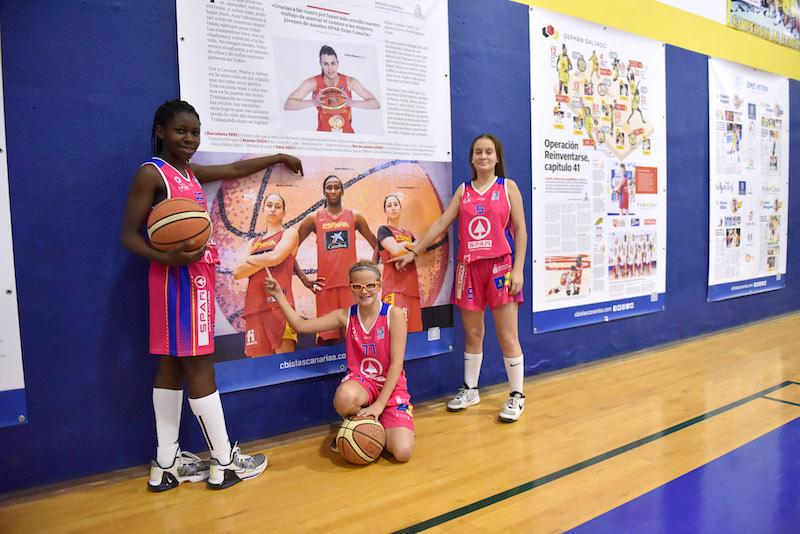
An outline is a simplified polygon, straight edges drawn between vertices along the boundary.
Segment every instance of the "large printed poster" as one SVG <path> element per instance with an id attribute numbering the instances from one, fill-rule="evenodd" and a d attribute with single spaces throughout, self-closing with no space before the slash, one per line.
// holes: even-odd
<path id="1" fill-rule="evenodd" d="M 6 151 L 0 149 L 0 427 L 27 423 L 27 405 L 26 401 L 16 288 L 11 227 L 11 218 Z M 5 128 L 2 84 L 0 84 L 0 147 L 5 147 Z M 0 65 L 0 81 L 2 78 L 2 65 Z"/>
<path id="2" fill-rule="evenodd" d="M 215 164 L 284 151 L 301 158 L 305 173 L 301 178 L 280 165 L 251 177 L 206 186 L 215 240 L 220 250 L 216 295 L 217 381 L 224 392 L 343 371 L 346 366 L 343 343 L 334 335 L 284 335 L 275 351 L 260 348 L 258 327 L 249 319 L 259 305 L 247 291 L 262 282 L 258 273 L 243 277 L 246 256 L 279 249 L 276 228 L 295 229 L 309 216 L 314 228 L 297 249 L 295 269 L 285 264 L 294 306 L 302 316 L 315 316 L 352 298 L 347 286 L 337 286 L 342 268 L 332 270 L 337 258 L 373 259 L 371 242 L 402 244 L 421 236 L 441 214 L 451 195 L 447 1 L 389 2 L 321 0 L 312 4 L 297 1 L 227 0 L 200 3 L 177 0 L 181 94 L 200 114 L 204 139 L 193 162 Z M 449 236 L 444 235 L 417 260 L 416 272 L 405 272 L 404 295 L 388 287 L 387 270 L 396 268 L 384 263 L 384 300 L 402 306 L 410 321 L 406 359 L 442 353 L 453 348 L 452 308 L 448 301 L 452 278 Z M 343 214 L 332 218 L 325 207 L 340 202 Z M 326 183 L 341 183 L 341 193 L 322 193 Z M 278 216 L 273 205 L 286 204 Z M 404 296 L 418 293 L 418 302 Z"/>
<path id="3" fill-rule="evenodd" d="M 533 328 L 539 333 L 663 310 L 665 289 L 666 219 L 666 151 L 664 49 L 661 43 L 540 9 L 530 8 L 530 26 L 532 117 L 532 168 Z"/>
<path id="4" fill-rule="evenodd" d="M 709 145 L 710 167 L 709 248 L 708 300 L 713 301 L 782 288 L 785 284 L 787 252 L 789 162 L 789 84 L 786 78 L 722 60 L 709 58 Z"/>
<path id="5" fill-rule="evenodd" d="M 728 25 L 739 30 L 754 34 L 759 37 L 800 51 L 800 0 L 728 0 Z"/>

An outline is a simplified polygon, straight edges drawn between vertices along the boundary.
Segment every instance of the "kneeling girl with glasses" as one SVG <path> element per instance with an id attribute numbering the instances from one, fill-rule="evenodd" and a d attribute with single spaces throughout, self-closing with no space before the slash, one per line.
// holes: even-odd
<path id="1" fill-rule="evenodd" d="M 381 274 L 376 264 L 370 261 L 359 261 L 349 269 L 350 288 L 356 301 L 351 307 L 338 309 L 318 318 L 306 319 L 300 316 L 289 303 L 279 285 L 267 270 L 265 289 L 274 298 L 290 325 L 299 333 L 312 333 L 342 328 L 346 331 L 345 342 L 348 369 L 334 395 L 333 406 L 341 417 L 371 417 L 379 421 L 386 429 L 386 449 L 399 463 L 410 460 L 414 445 L 413 407 L 410 401 L 403 364 L 406 344 L 407 324 L 402 310 L 381 301 Z"/>

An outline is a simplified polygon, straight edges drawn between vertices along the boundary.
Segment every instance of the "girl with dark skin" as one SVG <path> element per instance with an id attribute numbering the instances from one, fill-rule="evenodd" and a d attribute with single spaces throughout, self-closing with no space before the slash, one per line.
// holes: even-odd
<path id="1" fill-rule="evenodd" d="M 182 481 L 199 481 L 209 478 L 209 487 L 221 489 L 261 473 L 266 466 L 265 455 L 248 456 L 240 453 L 238 446 L 230 447 L 216 384 L 211 355 L 179 354 L 170 350 L 158 351 L 159 361 L 153 396 L 158 440 L 157 457 L 152 463 L 148 488 L 152 491 L 163 491 L 174 488 Z M 213 244 L 207 243 L 198 250 L 189 250 L 185 243 L 165 252 L 157 250 L 147 242 L 140 230 L 152 207 L 169 196 L 175 185 L 167 189 L 167 173 L 177 181 L 186 181 L 180 187 L 193 188 L 205 203 L 198 184 L 216 180 L 241 178 L 276 164 L 285 164 L 291 171 L 302 174 L 300 159 L 282 154 L 245 160 L 223 165 L 203 166 L 189 162 L 200 144 L 200 123 L 198 114 L 190 104 L 175 99 L 161 105 L 155 115 L 152 130 L 153 152 L 157 157 L 141 166 L 134 175 L 128 196 L 121 234 L 122 245 L 135 254 L 151 260 L 151 271 L 168 272 L 173 266 L 190 266 L 209 257 Z M 188 387 L 190 405 L 202 425 L 212 456 L 210 466 L 190 453 L 181 453 L 177 441 L 184 380 Z M 211 269 L 210 290 L 214 285 L 215 270 Z M 213 341 L 209 349 L 213 353 Z"/>

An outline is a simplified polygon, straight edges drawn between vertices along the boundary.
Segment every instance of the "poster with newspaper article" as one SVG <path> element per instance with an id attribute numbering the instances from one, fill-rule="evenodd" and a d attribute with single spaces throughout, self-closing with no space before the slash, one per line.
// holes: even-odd
<path id="1" fill-rule="evenodd" d="M 664 310 L 666 239 L 666 178 L 665 63 L 664 44 L 545 10 L 530 8 L 530 34 L 532 114 L 532 171 L 533 328 L 535 334 Z"/>
<path id="2" fill-rule="evenodd" d="M 449 297 L 453 277 L 449 235 L 442 236 L 416 261 L 416 272 L 399 273 L 387 261 L 391 247 L 404 247 L 423 234 L 442 213 L 452 194 L 447 1 L 443 0 L 398 1 L 322 0 L 311 4 L 294 0 L 221 0 L 199 3 L 189 0 L 177 0 L 178 41 L 181 97 L 195 106 L 202 122 L 202 143 L 192 162 L 203 164 L 224 163 L 284 152 L 301 158 L 305 176 L 295 175 L 281 164 L 249 177 L 204 185 L 221 262 L 217 269 L 215 333 L 217 380 L 222 391 L 243 389 L 344 371 L 346 366 L 342 332 L 332 335 L 298 334 L 289 328 L 271 298 L 258 292 L 265 271 L 247 268 L 247 258 L 263 254 L 280 256 L 270 270 L 285 277 L 281 284 L 300 315 L 314 317 L 353 302 L 345 272 L 358 259 L 373 259 L 373 242 L 379 245 L 383 276 L 382 299 L 402 309 L 408 318 L 409 331 L 406 360 L 451 351 L 453 341 L 452 312 Z M 313 230 L 298 245 L 284 246 L 307 217 L 314 219 Z M 331 201 L 322 190 L 328 181 L 341 184 L 340 200 Z M 375 361 L 361 372 L 379 374 Z"/>
<path id="3" fill-rule="evenodd" d="M 708 64 L 709 80 L 709 136 L 710 176 L 708 301 L 714 301 L 783 288 L 785 284 L 787 253 L 789 162 L 789 85 L 786 78 L 710 57 Z"/>

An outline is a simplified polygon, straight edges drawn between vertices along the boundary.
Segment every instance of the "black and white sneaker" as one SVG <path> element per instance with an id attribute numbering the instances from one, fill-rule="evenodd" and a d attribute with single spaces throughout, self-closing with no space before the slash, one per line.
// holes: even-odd
<path id="1" fill-rule="evenodd" d="M 515 391 L 510 394 L 508 399 L 502 408 L 499 415 L 500 419 L 505 422 L 514 422 L 519 419 L 524 409 L 525 397 L 522 393 Z"/>
<path id="2" fill-rule="evenodd" d="M 202 460 L 191 452 L 179 450 L 171 466 L 164 468 L 159 465 L 154 459 L 151 463 L 150 474 L 148 482 L 148 490 L 152 492 L 163 492 L 174 488 L 184 482 L 199 482 L 205 480 L 209 477 L 210 466 L 210 462 L 206 460 Z"/>
<path id="3" fill-rule="evenodd" d="M 212 458 L 210 464 L 210 471 L 207 484 L 210 489 L 225 489 L 242 481 L 259 476 L 267 468 L 267 457 L 263 454 L 256 454 L 252 456 L 241 453 L 237 443 L 233 448 L 231 454 L 231 461 L 227 464 L 222 464 L 217 460 Z"/>

